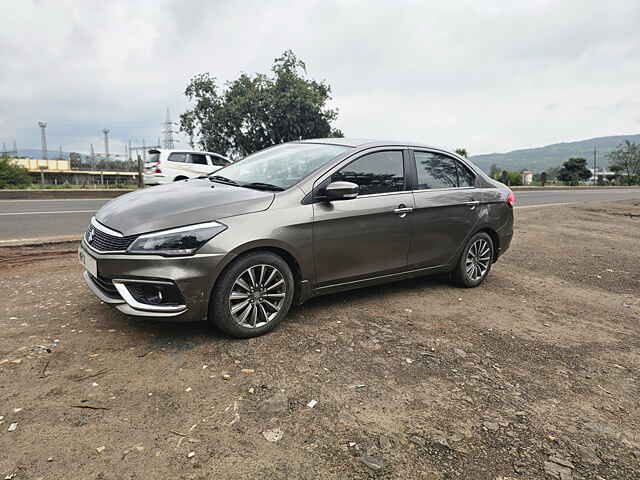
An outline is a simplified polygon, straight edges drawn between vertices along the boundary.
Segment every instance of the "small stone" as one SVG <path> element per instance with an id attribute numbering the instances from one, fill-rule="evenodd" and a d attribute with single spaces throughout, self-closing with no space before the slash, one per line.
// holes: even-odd
<path id="1" fill-rule="evenodd" d="M 405 358 L 405 362 L 408 364 L 412 364 L 413 362 L 413 360 L 409 358 Z"/>
<path id="2" fill-rule="evenodd" d="M 484 428 L 490 431 L 496 431 L 499 429 L 499 425 L 498 424 L 493 422 L 485 421 L 483 424 Z"/>
<path id="3" fill-rule="evenodd" d="M 11 423 L 9 427 L 8 426 L 8 431 L 11 432 L 15 431 L 17 428 L 18 423 Z"/>
<path id="4" fill-rule="evenodd" d="M 572 473 L 572 469 L 557 464 L 556 462 L 547 461 L 543 463 L 545 472 L 551 477 L 557 480 L 571 480 L 573 476 Z"/>
<path id="5" fill-rule="evenodd" d="M 208 368 L 208 365 L 203 365 L 202 368 L 203 370 Z"/>
<path id="6" fill-rule="evenodd" d="M 94 383 L 93 381 L 92 386 L 95 387 L 99 386 L 99 384 L 95 382 Z"/>
<path id="7" fill-rule="evenodd" d="M 464 350 L 456 348 L 455 350 L 454 348 L 454 353 L 460 357 L 462 358 L 466 358 L 467 357 L 467 353 Z"/>
<path id="8" fill-rule="evenodd" d="M 318 402 L 314 399 L 312 399 L 312 400 L 308 402 L 307 407 L 312 408 L 314 408 Z"/>
<path id="9" fill-rule="evenodd" d="M 276 428 L 276 429 L 267 430 L 262 432 L 263 437 L 268 441 L 271 442 L 278 442 L 283 436 L 283 431 L 280 429 Z"/>
<path id="10" fill-rule="evenodd" d="M 48 457 L 47 460 L 47 462 L 51 462 L 53 461 L 53 457 Z"/>
<path id="11" fill-rule="evenodd" d="M 251 394 L 253 394 L 255 390 L 254 389 L 253 387 L 252 387 L 248 389 L 248 392 Z"/>
<path id="12" fill-rule="evenodd" d="M 17 413 L 23 410 L 22 408 L 14 408 L 13 411 L 15 413 Z"/>
<path id="13" fill-rule="evenodd" d="M 245 369 L 241 369 L 241 373 L 249 375 L 255 373 L 255 370 L 253 369 L 247 368 L 243 368 Z"/>
<path id="14" fill-rule="evenodd" d="M 361 456 L 363 457 L 358 457 L 358 461 L 375 471 L 381 471 L 384 467 L 384 460 L 382 457 L 374 456 Z"/>
<path id="15" fill-rule="evenodd" d="M 99 446 L 101 447 L 97 447 L 96 450 L 99 453 L 101 453 L 106 450 L 106 446 Z"/>
<path id="16" fill-rule="evenodd" d="M 223 374 L 222 377 L 224 380 L 230 380 L 231 378 L 232 377 L 228 374 Z"/>
<path id="17" fill-rule="evenodd" d="M 190 388 L 189 386 L 186 390 L 185 388 L 185 392 L 191 392 L 192 390 L 191 386 Z"/>
<path id="18" fill-rule="evenodd" d="M 193 451 L 192 451 L 188 453 L 187 456 L 189 458 L 193 458 L 195 456 L 195 452 Z"/>
<path id="19" fill-rule="evenodd" d="M 15 364 L 19 364 L 22 363 L 22 359 L 14 359 L 16 360 L 12 360 L 11 363 Z"/>

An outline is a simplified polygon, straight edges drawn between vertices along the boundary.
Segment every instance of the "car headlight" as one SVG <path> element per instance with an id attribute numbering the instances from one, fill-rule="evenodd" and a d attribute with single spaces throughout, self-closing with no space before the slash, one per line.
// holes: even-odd
<path id="1" fill-rule="evenodd" d="M 181 256 L 194 254 L 198 249 L 215 236 L 225 230 L 227 226 L 217 222 L 210 222 L 183 227 L 142 235 L 137 238 L 128 248 L 128 253 L 141 254 L 157 254 L 167 256 Z"/>

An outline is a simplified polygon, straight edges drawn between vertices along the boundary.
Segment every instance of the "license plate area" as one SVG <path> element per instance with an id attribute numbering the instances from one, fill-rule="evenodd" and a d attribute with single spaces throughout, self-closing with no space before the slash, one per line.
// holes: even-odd
<path id="1" fill-rule="evenodd" d="M 78 256 L 80 264 L 92 275 L 97 278 L 98 276 L 97 264 L 97 260 L 92 257 L 81 247 L 78 250 Z"/>

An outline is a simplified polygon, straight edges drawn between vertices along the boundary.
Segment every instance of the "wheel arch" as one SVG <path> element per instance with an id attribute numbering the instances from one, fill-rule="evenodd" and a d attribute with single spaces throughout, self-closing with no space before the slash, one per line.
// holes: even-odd
<path id="1" fill-rule="evenodd" d="M 287 263 L 292 272 L 296 286 L 294 299 L 294 303 L 298 303 L 303 300 L 306 295 L 304 291 L 307 282 L 304 279 L 304 274 L 300 263 L 293 252 L 284 244 L 268 242 L 263 243 L 258 241 L 242 245 L 235 249 L 227 256 L 228 260 L 222 266 L 211 285 L 209 295 L 211 295 L 215 286 L 225 271 L 239 258 L 257 252 L 269 252 L 279 256 Z"/>
<path id="2" fill-rule="evenodd" d="M 478 233 L 483 232 L 489 235 L 492 241 L 493 245 L 493 256 L 492 263 L 495 263 L 497 261 L 499 252 L 500 244 L 500 240 L 498 235 L 496 231 L 492 228 L 488 226 L 484 226 L 476 231 L 474 235 Z"/>

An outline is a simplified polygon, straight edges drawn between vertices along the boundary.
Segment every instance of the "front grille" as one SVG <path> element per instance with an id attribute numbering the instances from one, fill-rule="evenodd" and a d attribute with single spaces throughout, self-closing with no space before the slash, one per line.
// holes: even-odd
<path id="1" fill-rule="evenodd" d="M 112 235 L 98 228 L 96 228 L 94 224 L 90 224 L 88 229 L 85 234 L 85 240 L 89 246 L 100 252 L 125 251 L 131 244 L 135 240 L 136 236 L 119 237 L 119 236 Z"/>
<path id="2" fill-rule="evenodd" d="M 102 290 L 109 295 L 113 297 L 118 297 L 120 296 L 115 287 L 113 283 L 110 279 L 100 276 L 96 277 L 89 273 L 89 275 L 95 284 Z"/>

